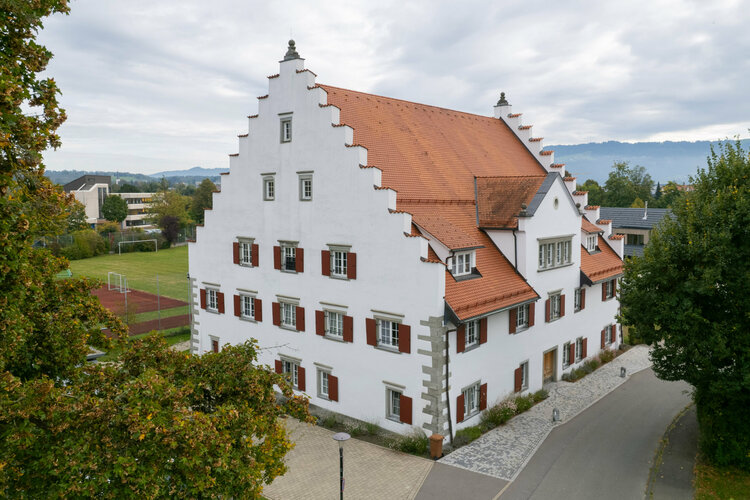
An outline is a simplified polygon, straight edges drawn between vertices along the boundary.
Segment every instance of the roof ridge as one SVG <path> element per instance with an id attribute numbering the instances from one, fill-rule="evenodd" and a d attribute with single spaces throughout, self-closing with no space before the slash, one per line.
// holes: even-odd
<path id="1" fill-rule="evenodd" d="M 444 199 L 422 198 L 398 198 L 398 203 L 425 204 L 445 204 L 468 205 L 475 205 L 475 199 L 467 199 L 463 200 L 459 199 Z"/>
<path id="2" fill-rule="evenodd" d="M 546 178 L 549 173 L 543 173 L 531 175 L 508 175 L 486 176 L 474 176 L 478 179 L 483 178 L 491 179 L 504 178 Z"/>

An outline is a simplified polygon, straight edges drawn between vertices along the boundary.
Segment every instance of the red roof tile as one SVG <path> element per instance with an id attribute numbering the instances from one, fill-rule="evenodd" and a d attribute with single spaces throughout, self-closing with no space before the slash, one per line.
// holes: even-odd
<path id="1" fill-rule="evenodd" d="M 620 240 L 624 238 L 625 236 L 626 235 L 618 234 L 613 234 L 609 236 L 610 241 L 611 240 Z"/>
<path id="2" fill-rule="evenodd" d="M 617 254 L 605 241 L 600 235 L 598 238 L 598 246 L 601 251 L 591 254 L 581 245 L 581 271 L 593 282 L 598 282 L 606 279 L 610 279 L 623 273 L 623 262 Z"/>
<path id="3" fill-rule="evenodd" d="M 476 178 L 477 188 L 477 199 L 479 226 L 489 228 L 516 228 L 518 224 L 518 215 L 521 210 L 521 204 L 524 203 L 528 206 L 546 178 L 543 174 L 538 176 L 496 177 L 480 177 Z"/>
<path id="4" fill-rule="evenodd" d="M 603 225 L 610 224 L 612 221 L 608 219 L 599 219 L 597 222 L 597 224 L 601 224 Z"/>
<path id="5" fill-rule="evenodd" d="M 597 226 L 592 223 L 584 216 L 583 218 L 582 216 L 582 230 L 588 233 L 599 233 L 603 232 L 603 230 Z"/>

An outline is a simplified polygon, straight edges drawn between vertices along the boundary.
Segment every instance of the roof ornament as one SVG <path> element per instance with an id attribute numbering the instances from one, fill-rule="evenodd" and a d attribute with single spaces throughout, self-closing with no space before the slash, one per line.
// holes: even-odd
<path id="1" fill-rule="evenodd" d="M 300 57 L 296 50 L 295 41 L 291 39 L 290 39 L 288 43 L 288 49 L 284 57 L 284 61 L 296 59 L 299 59 Z"/>
<path id="2" fill-rule="evenodd" d="M 527 209 L 527 204 L 525 203 L 521 203 L 521 210 L 519 214 L 519 217 L 526 217 L 528 216 Z"/>
<path id="3" fill-rule="evenodd" d="M 496 106 L 505 106 L 509 105 L 509 103 L 506 99 L 505 96 L 505 92 L 501 92 L 500 97 L 500 98 L 497 103 Z"/>

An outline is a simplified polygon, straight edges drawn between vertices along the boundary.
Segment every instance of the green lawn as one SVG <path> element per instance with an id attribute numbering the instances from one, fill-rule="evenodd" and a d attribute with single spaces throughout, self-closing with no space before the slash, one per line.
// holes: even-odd
<path id="1" fill-rule="evenodd" d="M 188 284 L 187 280 L 188 264 L 188 254 L 187 245 L 151 252 L 135 252 L 119 255 L 115 254 L 99 256 L 70 262 L 70 269 L 74 276 L 82 276 L 101 279 L 106 285 L 108 271 L 126 275 L 128 287 L 156 294 L 157 290 L 157 275 L 158 273 L 159 293 L 164 296 L 180 300 L 188 301 Z"/>
<path id="2" fill-rule="evenodd" d="M 724 468 L 710 465 L 699 455 L 695 468 L 694 484 L 696 500 L 738 500 L 750 498 L 750 472 L 730 467 Z"/>
<path id="3" fill-rule="evenodd" d="M 183 306 L 174 308 L 166 309 L 162 309 L 160 315 L 162 319 L 175 316 L 185 315 L 189 313 L 189 306 Z M 159 318 L 159 311 L 153 311 L 149 312 L 136 314 L 134 321 L 136 323 L 152 320 Z"/>

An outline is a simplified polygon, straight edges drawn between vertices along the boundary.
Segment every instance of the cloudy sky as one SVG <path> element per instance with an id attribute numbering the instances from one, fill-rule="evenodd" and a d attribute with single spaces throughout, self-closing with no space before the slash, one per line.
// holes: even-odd
<path id="1" fill-rule="evenodd" d="M 291 35 L 307 67 L 318 75 L 318 82 L 490 116 L 500 90 L 548 145 L 608 141 L 715 140 L 738 135 L 747 138 L 750 125 L 750 10 L 741 0 L 681 1 L 672 0 L 490 1 L 372 1 L 140 0 L 72 0 L 70 16 L 57 15 L 47 20 L 39 39 L 56 55 L 47 69 L 62 89 L 61 103 L 70 117 L 60 130 L 64 146 L 44 156 L 49 169 L 114 170 L 148 173 L 189 167 L 228 167 L 227 154 L 237 151 L 237 134 L 247 131 L 246 116 L 257 111 L 256 97 L 267 93 L 267 75 L 275 74 Z"/>

